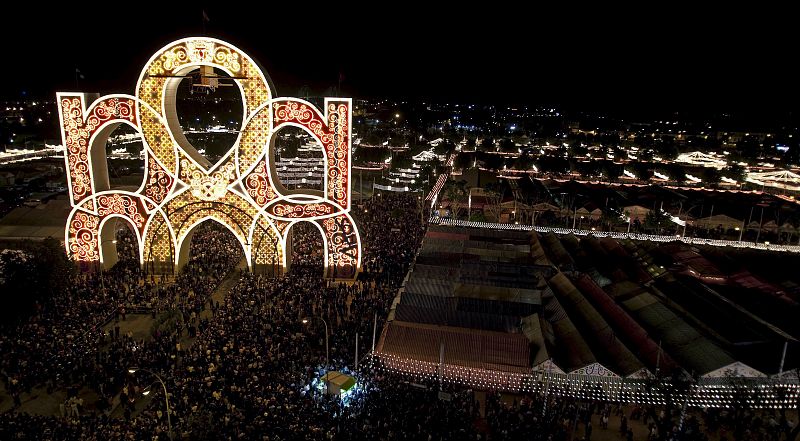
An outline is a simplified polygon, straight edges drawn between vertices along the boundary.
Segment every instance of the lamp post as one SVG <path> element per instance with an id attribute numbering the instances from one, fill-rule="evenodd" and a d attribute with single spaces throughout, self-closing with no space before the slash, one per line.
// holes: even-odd
<path id="1" fill-rule="evenodd" d="M 168 392 L 165 384 L 161 377 L 157 374 L 149 369 L 132 367 L 127 370 L 131 374 L 135 374 L 139 370 L 144 371 L 154 376 L 159 382 L 162 386 L 165 396 L 165 401 L 167 417 L 168 425 L 168 435 L 170 440 L 173 440 L 173 433 L 171 424 L 170 409 L 168 397 Z"/>
<path id="2" fill-rule="evenodd" d="M 325 338 L 326 356 L 325 375 L 327 375 L 329 367 L 329 340 L 328 327 L 327 323 L 323 317 L 319 316 L 318 318 L 324 323 L 325 331 Z M 307 324 L 309 321 L 308 317 L 301 320 L 303 324 Z M 328 386 L 329 382 L 327 379 L 325 383 L 326 387 L 326 395 L 328 392 Z"/>
<path id="3" fill-rule="evenodd" d="M 683 232 L 682 237 L 685 237 L 686 231 L 686 226 L 688 225 L 689 217 L 689 213 L 700 204 L 693 204 L 684 214 L 686 218 L 683 227 Z M 701 217 L 702 215 L 702 205 L 701 207 Z M 693 236 L 694 234 L 694 228 L 693 230 Z M 682 202 L 681 204 L 681 209 L 682 207 Z M 680 220 L 680 215 L 678 217 Z"/>

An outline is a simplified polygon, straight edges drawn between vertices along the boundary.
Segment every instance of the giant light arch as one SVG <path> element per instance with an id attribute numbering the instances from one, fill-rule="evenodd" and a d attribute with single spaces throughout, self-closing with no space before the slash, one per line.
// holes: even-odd
<path id="1" fill-rule="evenodd" d="M 97 264 L 108 266 L 114 263 L 109 249 L 114 229 L 102 227 L 106 220 L 115 217 L 128 221 L 134 228 L 139 245 L 141 265 L 150 272 L 163 274 L 176 272 L 183 264 L 193 227 L 204 220 L 212 219 L 226 226 L 241 243 L 250 269 L 259 272 L 281 273 L 290 263 L 287 241 L 293 224 L 299 221 L 312 221 L 324 232 L 325 274 L 328 278 L 349 279 L 355 277 L 360 267 L 361 245 L 359 233 L 351 216 L 351 99 L 326 97 L 322 112 L 310 103 L 299 99 L 275 96 L 269 79 L 249 56 L 226 42 L 204 37 L 181 39 L 169 44 L 152 56 L 139 77 L 135 95 L 109 95 L 90 100 L 89 94 L 61 92 L 57 94 L 72 210 L 65 229 L 65 244 L 70 257 L 86 266 Z M 242 93 L 243 113 L 242 129 L 232 148 L 215 164 L 211 164 L 191 146 L 179 127 L 175 104 L 176 93 L 181 77 L 202 66 L 220 69 L 232 77 Z M 287 190 L 278 182 L 273 152 L 275 132 L 286 126 L 300 127 L 312 135 L 323 147 L 325 170 L 323 190 Z M 140 188 L 134 192 L 111 190 L 106 167 L 105 140 L 118 124 L 129 124 L 142 135 L 145 154 L 145 174 Z"/>

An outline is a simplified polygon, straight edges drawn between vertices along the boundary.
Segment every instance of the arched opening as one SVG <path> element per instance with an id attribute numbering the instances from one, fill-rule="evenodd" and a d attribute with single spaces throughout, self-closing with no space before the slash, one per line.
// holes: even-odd
<path id="1" fill-rule="evenodd" d="M 287 249 L 289 265 L 289 270 L 293 272 L 301 271 L 316 274 L 324 274 L 325 254 L 323 233 L 317 224 L 309 221 L 301 221 L 292 225 L 288 233 L 286 245 Z"/>
<path id="2" fill-rule="evenodd" d="M 144 173 L 144 150 L 141 136 L 135 128 L 128 124 L 119 122 L 115 122 L 104 126 L 96 133 L 92 141 L 90 153 L 91 157 L 94 183 L 96 192 L 111 190 L 122 190 L 134 192 L 142 185 Z"/>
<path id="3" fill-rule="evenodd" d="M 109 182 L 109 189 L 135 192 L 142 184 L 144 173 L 144 150 L 141 135 L 133 128 L 126 124 L 119 124 L 109 133 L 105 146 L 106 160 Z"/>
<path id="4" fill-rule="evenodd" d="M 241 91 L 232 78 L 222 70 L 206 66 L 192 68 L 181 73 L 186 78 L 178 79 L 179 83 L 175 89 L 175 95 L 167 95 L 167 106 L 173 105 L 183 137 L 197 152 L 208 160 L 210 164 L 214 164 L 227 154 L 235 142 L 241 130 L 244 110 Z M 175 137 L 183 145 L 180 135 Z"/>
<path id="5" fill-rule="evenodd" d="M 125 270 L 138 271 L 140 267 L 140 247 L 139 240 L 132 224 L 127 220 L 119 216 L 112 216 L 102 221 L 100 229 L 100 244 L 102 265 L 105 270 L 120 268 L 124 268 Z"/>
<path id="6" fill-rule="evenodd" d="M 206 288 L 203 283 L 212 289 L 233 270 L 238 266 L 246 267 L 243 246 L 231 230 L 222 224 L 212 219 L 206 219 L 193 226 L 189 231 L 179 246 L 178 271 L 177 281 L 189 284 L 196 293 L 205 292 Z"/>
<path id="7" fill-rule="evenodd" d="M 283 126 L 273 136 L 273 144 L 270 150 L 272 155 L 277 173 L 276 184 L 282 186 L 287 190 L 315 190 L 321 193 L 324 189 L 325 168 L 323 146 L 305 130 L 294 126 Z"/>

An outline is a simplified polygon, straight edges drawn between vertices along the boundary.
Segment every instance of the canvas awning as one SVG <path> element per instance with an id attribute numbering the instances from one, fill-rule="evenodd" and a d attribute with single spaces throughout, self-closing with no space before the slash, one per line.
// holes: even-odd
<path id="1" fill-rule="evenodd" d="M 328 382 L 328 394 L 340 394 L 341 392 L 345 392 L 352 388 L 356 383 L 356 379 L 353 377 L 337 371 L 328 371 L 321 379 L 322 383 Z"/>
<path id="2" fill-rule="evenodd" d="M 716 215 L 697 219 L 694 224 L 695 226 L 705 228 L 716 228 L 720 226 L 725 229 L 733 229 L 743 227 L 743 221 L 723 214 Z"/>

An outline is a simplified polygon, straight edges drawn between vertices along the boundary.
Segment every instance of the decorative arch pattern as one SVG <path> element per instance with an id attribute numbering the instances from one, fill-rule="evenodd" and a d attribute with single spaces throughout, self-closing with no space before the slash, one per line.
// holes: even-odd
<path id="1" fill-rule="evenodd" d="M 142 71 L 136 87 L 136 96 L 110 95 L 97 99 L 87 108 L 87 95 L 80 93 L 57 93 L 72 209 L 65 230 L 65 245 L 70 256 L 87 266 L 101 262 L 100 229 L 104 219 L 115 216 L 124 218 L 136 227 L 142 266 L 155 273 L 169 273 L 178 270 L 182 242 L 198 219 L 211 218 L 229 227 L 241 243 L 251 269 L 279 274 L 286 268 L 285 236 L 290 223 L 301 219 L 317 223 L 325 231 L 328 278 L 353 279 L 360 268 L 361 250 L 360 237 L 349 213 L 351 206 L 350 177 L 351 167 L 351 99 L 325 99 L 324 113 L 308 102 L 292 98 L 275 98 L 269 79 L 248 55 L 228 43 L 211 38 L 195 37 L 172 42 L 154 54 Z M 209 164 L 188 142 L 178 126 L 174 102 L 179 78 L 201 66 L 215 67 L 229 74 L 242 93 L 243 111 L 242 131 L 230 151 L 217 164 Z M 313 135 L 323 147 L 326 168 L 324 192 L 287 191 L 275 183 L 275 163 L 269 151 L 275 132 L 285 125 L 299 126 Z M 135 192 L 108 189 L 105 165 L 105 134 L 120 122 L 131 125 L 142 135 L 145 155 L 145 176 L 140 188 Z"/>

